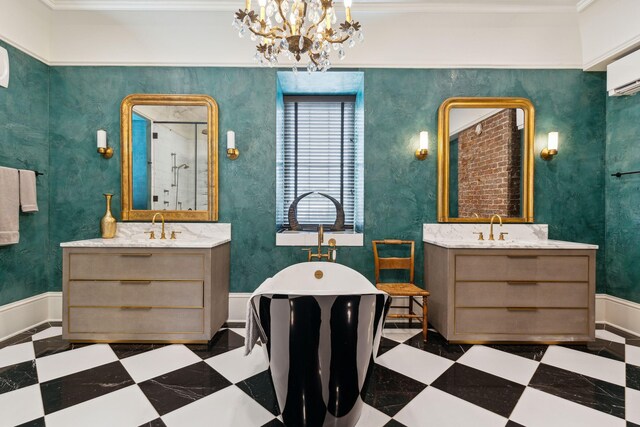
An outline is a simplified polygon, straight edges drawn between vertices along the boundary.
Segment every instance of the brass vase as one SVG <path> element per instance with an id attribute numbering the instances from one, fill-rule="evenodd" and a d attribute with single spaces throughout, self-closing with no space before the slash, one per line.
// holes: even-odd
<path id="1" fill-rule="evenodd" d="M 104 195 L 106 199 L 106 211 L 100 222 L 101 236 L 105 239 L 109 239 L 115 237 L 117 227 L 117 223 L 111 212 L 111 202 L 113 194 L 105 193 Z"/>

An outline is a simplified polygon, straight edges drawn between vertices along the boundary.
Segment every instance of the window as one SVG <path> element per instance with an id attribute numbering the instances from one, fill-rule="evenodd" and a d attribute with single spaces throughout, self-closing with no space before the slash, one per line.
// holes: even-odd
<path id="1" fill-rule="evenodd" d="M 341 202 L 345 213 L 345 228 L 354 229 L 357 223 L 359 196 L 356 183 L 359 174 L 357 160 L 359 156 L 356 131 L 356 96 L 285 96 L 283 100 L 283 122 L 279 158 L 280 162 L 278 182 L 280 193 L 277 220 L 279 228 L 288 229 L 288 209 L 295 198 L 307 192 L 323 192 Z M 335 220 L 335 208 L 332 202 L 320 195 L 309 195 L 298 203 L 297 219 L 304 229 L 315 230 L 319 224 L 332 225 Z"/>
<path id="2" fill-rule="evenodd" d="M 320 192 L 340 201 L 345 212 L 345 232 L 332 235 L 340 246 L 363 246 L 364 215 L 364 73 L 357 71 L 338 71 L 323 73 L 296 73 L 288 71 L 277 71 L 276 87 L 276 246 L 308 246 L 310 239 L 308 233 L 289 232 L 288 211 L 294 199 L 308 192 Z M 335 221 L 335 206 L 329 199 L 313 193 L 298 202 L 297 219 L 303 230 L 315 232 L 318 225 L 331 226 Z"/>

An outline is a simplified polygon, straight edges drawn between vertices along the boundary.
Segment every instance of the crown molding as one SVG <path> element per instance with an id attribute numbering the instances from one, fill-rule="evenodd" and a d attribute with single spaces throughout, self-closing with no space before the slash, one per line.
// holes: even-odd
<path id="1" fill-rule="evenodd" d="M 560 69 L 583 70 L 582 64 L 569 62 L 553 64 L 537 63 L 507 64 L 500 64 L 478 63 L 473 64 L 465 63 L 450 63 L 446 64 L 431 62 L 420 63 L 394 64 L 378 62 L 360 62 L 356 64 L 350 64 L 332 65 L 331 70 L 342 69 L 352 70 L 373 69 L 503 69 L 512 70 L 521 69 L 525 70 Z M 117 61 L 52 61 L 49 65 L 53 67 L 182 67 L 205 68 L 264 68 L 251 61 L 243 62 L 169 62 L 163 61 L 155 62 Z M 291 70 L 292 64 L 281 64 L 274 68 L 280 71 L 285 70 Z"/>
<path id="2" fill-rule="evenodd" d="M 581 12 L 593 4 L 597 0 L 579 0 L 576 7 L 578 12 Z"/>
<path id="3" fill-rule="evenodd" d="M 529 2 L 513 3 L 505 3 L 489 1 L 480 4 L 471 2 L 463 3 L 442 2 L 430 3 L 400 0 L 396 1 L 369 2 L 365 1 L 354 4 L 354 10 L 362 12 L 445 13 L 493 14 L 498 13 L 576 13 L 575 6 L 559 4 L 533 4 Z M 142 0 L 40 0 L 49 8 L 56 11 L 222 11 L 227 12 L 236 10 L 242 6 L 243 1 L 223 0 L 158 0 L 154 1 Z M 591 2 L 595 0 L 581 0 L 581 2 Z"/>
<path id="4" fill-rule="evenodd" d="M 612 62 L 628 54 L 640 46 L 640 35 L 635 37 L 610 49 L 596 58 L 582 65 L 583 71 L 606 71 L 606 67 Z"/>
<path id="5" fill-rule="evenodd" d="M 1 35 L 0 36 L 0 40 L 8 44 L 24 53 L 41 62 L 48 66 L 52 65 L 48 59 L 40 55 L 31 49 L 27 48 L 26 46 L 22 44 L 17 42 L 11 38 Z"/>

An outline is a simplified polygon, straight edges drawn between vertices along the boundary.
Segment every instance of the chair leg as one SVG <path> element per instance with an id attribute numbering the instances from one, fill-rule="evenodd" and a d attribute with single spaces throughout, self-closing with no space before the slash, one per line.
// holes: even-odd
<path id="1" fill-rule="evenodd" d="M 410 296 L 409 299 L 409 314 L 413 314 L 413 297 Z M 412 324 L 412 318 L 409 318 L 409 327 L 411 330 Z"/>
<path id="2" fill-rule="evenodd" d="M 427 301 L 427 297 L 423 297 L 423 339 L 425 343 L 427 342 L 428 322 L 428 318 L 427 313 L 428 315 Z"/>

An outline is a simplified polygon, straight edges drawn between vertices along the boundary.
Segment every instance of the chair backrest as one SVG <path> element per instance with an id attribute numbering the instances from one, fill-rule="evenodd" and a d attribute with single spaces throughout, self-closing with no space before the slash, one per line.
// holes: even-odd
<path id="1" fill-rule="evenodd" d="M 409 270 L 409 283 L 414 284 L 414 278 L 415 245 L 414 241 L 402 240 L 394 240 L 387 239 L 383 240 L 372 240 L 373 247 L 375 268 L 375 278 L 376 284 L 380 283 L 380 270 L 390 269 L 395 270 Z M 410 246 L 410 257 L 379 257 L 378 245 L 392 245 L 397 247 L 402 245 L 406 245 Z"/>

